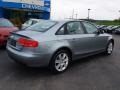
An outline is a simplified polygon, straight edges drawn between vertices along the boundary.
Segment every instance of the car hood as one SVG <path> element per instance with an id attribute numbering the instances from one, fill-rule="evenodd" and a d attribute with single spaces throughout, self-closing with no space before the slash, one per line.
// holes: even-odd
<path id="1" fill-rule="evenodd" d="M 12 32 L 18 30 L 18 28 L 14 27 L 0 27 L 0 34 L 4 35 L 8 35 Z"/>

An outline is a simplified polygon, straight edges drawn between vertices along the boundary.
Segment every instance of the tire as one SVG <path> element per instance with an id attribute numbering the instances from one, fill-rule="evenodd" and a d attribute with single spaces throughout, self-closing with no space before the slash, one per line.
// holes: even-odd
<path id="1" fill-rule="evenodd" d="M 113 51 L 114 45 L 112 41 L 110 41 L 107 46 L 105 53 L 107 55 L 111 55 Z"/>
<path id="2" fill-rule="evenodd" d="M 49 67 L 52 72 L 56 74 L 62 73 L 62 72 L 66 71 L 70 63 L 71 59 L 71 57 L 68 51 L 64 50 L 60 50 L 54 54 L 50 62 Z"/>

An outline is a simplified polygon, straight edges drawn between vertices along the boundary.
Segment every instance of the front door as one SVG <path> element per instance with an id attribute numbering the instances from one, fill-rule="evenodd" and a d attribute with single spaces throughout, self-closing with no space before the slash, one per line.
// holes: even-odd
<path id="1" fill-rule="evenodd" d="M 87 32 L 86 36 L 86 40 L 89 42 L 85 43 L 89 45 L 88 49 L 87 47 L 85 51 L 88 52 L 93 52 L 97 51 L 104 50 L 107 44 L 107 36 L 105 36 L 103 32 L 103 34 L 96 34 L 95 32 L 99 31 L 98 30 L 94 25 L 88 22 L 83 21 L 82 23 L 83 23 L 84 28 Z"/>

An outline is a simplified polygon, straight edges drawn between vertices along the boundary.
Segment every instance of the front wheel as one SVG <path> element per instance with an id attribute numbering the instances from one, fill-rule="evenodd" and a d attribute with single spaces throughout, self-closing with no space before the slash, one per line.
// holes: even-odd
<path id="1" fill-rule="evenodd" d="M 54 54 L 49 66 L 51 67 L 49 68 L 53 71 L 51 72 L 58 73 L 62 73 L 63 72 L 68 68 L 69 64 L 71 58 L 69 52 L 65 50 L 61 50 L 59 51 Z"/>
<path id="2" fill-rule="evenodd" d="M 112 42 L 110 41 L 107 46 L 105 54 L 106 53 L 107 55 L 111 55 L 113 51 L 114 46 Z"/>

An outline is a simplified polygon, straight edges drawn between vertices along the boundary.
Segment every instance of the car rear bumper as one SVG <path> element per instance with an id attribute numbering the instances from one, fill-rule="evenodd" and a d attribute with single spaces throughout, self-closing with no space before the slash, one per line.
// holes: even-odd
<path id="1" fill-rule="evenodd" d="M 8 46 L 7 45 L 7 50 L 8 54 L 14 61 L 19 62 L 31 67 L 35 67 L 48 66 L 51 58 L 51 55 L 49 54 L 34 54 L 27 52 L 29 53 L 25 52 L 22 52 L 15 50 Z"/>
<path id="2" fill-rule="evenodd" d="M 120 34 L 120 31 L 116 30 L 115 31 L 116 34 Z"/>
<path id="3" fill-rule="evenodd" d="M 114 31 L 112 30 L 107 30 L 108 33 L 112 33 Z"/>

